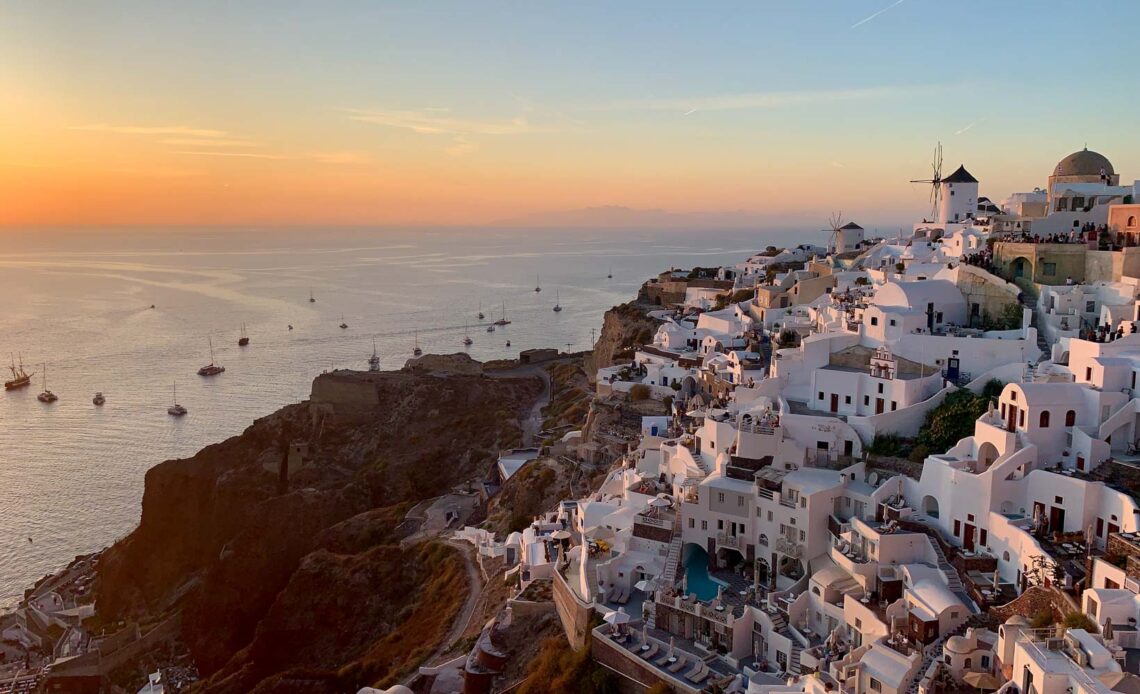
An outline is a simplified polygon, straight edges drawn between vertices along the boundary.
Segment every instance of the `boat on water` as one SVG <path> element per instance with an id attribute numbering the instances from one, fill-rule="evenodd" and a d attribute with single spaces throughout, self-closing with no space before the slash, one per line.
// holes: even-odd
<path id="1" fill-rule="evenodd" d="M 473 344 L 473 340 L 469 337 L 468 332 L 468 326 L 465 322 L 465 335 L 462 343 L 466 346 Z"/>
<path id="2" fill-rule="evenodd" d="M 485 318 L 484 312 L 483 312 L 481 307 L 481 303 L 480 301 L 477 317 L 480 321 L 484 320 Z"/>
<path id="3" fill-rule="evenodd" d="M 612 268 L 609 269 L 607 276 L 608 279 L 613 279 Z"/>
<path id="4" fill-rule="evenodd" d="M 418 343 L 418 332 L 416 332 L 414 337 L 415 343 L 414 341 L 413 356 L 419 356 L 423 353 Z"/>
<path id="5" fill-rule="evenodd" d="M 94 396 L 92 401 L 95 406 L 100 406 L 104 405 L 106 400 L 102 392 L 96 392 Z"/>
<path id="6" fill-rule="evenodd" d="M 540 282 L 539 281 L 539 277 L 540 276 L 536 275 L 536 286 L 534 290 L 537 293 L 542 291 Z"/>
<path id="7" fill-rule="evenodd" d="M 555 312 L 561 312 L 562 308 L 560 304 L 560 300 L 557 290 L 556 292 L 556 304 L 554 305 L 552 310 Z"/>
<path id="8" fill-rule="evenodd" d="M 344 321 L 343 313 L 341 316 L 342 320 L 339 326 L 342 329 L 346 329 L 350 326 Z"/>
<path id="9" fill-rule="evenodd" d="M 373 340 L 373 352 L 368 361 L 369 371 L 375 372 L 380 370 L 380 359 L 377 353 L 375 340 Z"/>
<path id="10" fill-rule="evenodd" d="M 212 338 L 209 338 L 209 347 L 211 360 L 209 364 L 202 367 L 197 371 L 198 375 L 207 377 L 217 375 L 222 373 L 226 370 L 224 367 L 215 363 L 214 352 L 212 345 Z"/>
<path id="11" fill-rule="evenodd" d="M 493 325 L 501 326 L 508 325 L 512 322 L 505 318 L 505 301 L 503 305 L 501 318 L 495 321 Z"/>
<path id="12" fill-rule="evenodd" d="M 29 386 L 34 373 L 28 374 L 25 370 L 22 361 L 22 355 L 18 365 L 13 354 L 10 368 L 12 379 L 5 381 L 5 390 L 13 390 L 23 388 Z"/>
<path id="13" fill-rule="evenodd" d="M 186 415 L 188 412 L 187 408 L 177 402 L 176 389 L 176 381 L 173 385 L 173 404 L 168 409 L 168 414 L 172 416 L 179 417 Z"/>
<path id="14" fill-rule="evenodd" d="M 43 386 L 44 390 L 36 397 L 40 402 L 47 403 L 53 403 L 59 399 L 52 391 L 47 388 L 46 379 L 46 362 L 43 365 Z"/>
<path id="15" fill-rule="evenodd" d="M 242 323 L 241 330 L 241 334 L 238 341 L 238 345 L 243 347 L 248 345 L 250 341 L 249 337 L 247 335 L 245 325 L 246 324 Z"/>
<path id="16" fill-rule="evenodd" d="M 511 347 L 511 343 L 508 339 L 508 341 L 506 341 L 505 346 L 506 347 L 508 348 Z"/>
<path id="17" fill-rule="evenodd" d="M 495 324 L 491 324 L 487 326 L 486 331 L 489 332 L 494 332 L 496 328 Z"/>
<path id="18" fill-rule="evenodd" d="M 316 301 L 313 294 L 312 289 L 310 286 L 310 291 L 309 302 L 311 303 L 315 303 Z"/>

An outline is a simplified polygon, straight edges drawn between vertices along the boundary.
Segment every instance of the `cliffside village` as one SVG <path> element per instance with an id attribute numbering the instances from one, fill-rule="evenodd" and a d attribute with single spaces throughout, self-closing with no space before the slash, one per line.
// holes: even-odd
<path id="1" fill-rule="evenodd" d="M 641 430 L 599 489 L 582 498 L 569 499 L 506 539 L 470 526 L 459 533 L 485 555 L 506 557 L 522 587 L 513 605 L 525 605 L 533 587 L 547 582 L 567 637 L 636 691 L 662 682 L 674 692 L 906 694 L 965 691 L 1076 694 L 1140 691 L 1140 511 L 1131 486 L 1140 476 L 1140 401 L 1134 396 L 1140 363 L 1140 225 L 1139 182 L 1123 186 L 1109 159 L 1086 149 L 1062 158 L 1043 189 L 996 201 L 979 195 L 979 182 L 964 166 L 933 182 L 938 202 L 932 218 L 893 238 L 873 238 L 856 223 L 835 218 L 828 247 L 771 248 L 731 267 L 664 273 L 642 289 L 659 325 L 651 341 L 596 374 L 597 397 L 608 401 L 660 400 L 670 414 L 642 418 Z M 968 434 L 945 450 L 928 450 L 910 460 L 871 453 L 890 442 L 916 438 L 931 412 L 962 391 L 988 399 Z M 495 672 L 494 624 L 467 660 L 467 692 L 489 691 Z M 528 459 L 507 456 L 502 476 L 514 475 Z"/>

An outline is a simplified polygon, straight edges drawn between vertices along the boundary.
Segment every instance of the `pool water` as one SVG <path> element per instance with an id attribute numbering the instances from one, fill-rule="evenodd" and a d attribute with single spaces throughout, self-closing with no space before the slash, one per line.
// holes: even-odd
<path id="1" fill-rule="evenodd" d="M 685 567 L 687 582 L 687 593 L 694 594 L 702 601 L 710 601 L 716 597 L 720 587 L 727 585 L 710 576 L 707 569 L 707 552 L 698 546 L 692 546 L 687 553 L 685 560 Z"/>

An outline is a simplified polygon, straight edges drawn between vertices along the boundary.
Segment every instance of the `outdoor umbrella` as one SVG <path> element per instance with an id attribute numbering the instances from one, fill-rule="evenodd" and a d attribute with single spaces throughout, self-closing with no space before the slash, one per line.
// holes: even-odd
<path id="1" fill-rule="evenodd" d="M 625 609 L 619 607 L 618 610 L 612 611 L 608 613 L 604 616 L 603 621 L 612 625 L 617 626 L 629 623 L 631 620 L 631 616 L 623 610 Z"/>
<path id="2" fill-rule="evenodd" d="M 1111 618 L 1106 618 L 1104 624 L 1102 628 L 1102 636 L 1104 641 L 1109 641 L 1113 640 L 1113 628 Z"/>
<path id="3" fill-rule="evenodd" d="M 962 679 L 969 685 L 977 688 L 980 690 L 995 690 L 1002 686 L 1003 682 L 1002 680 L 987 672 L 969 672 Z"/>

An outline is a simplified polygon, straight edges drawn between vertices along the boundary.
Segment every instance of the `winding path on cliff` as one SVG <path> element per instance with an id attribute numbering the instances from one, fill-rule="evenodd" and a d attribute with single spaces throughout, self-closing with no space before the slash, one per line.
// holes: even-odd
<path id="1" fill-rule="evenodd" d="M 468 543 L 445 539 L 445 543 L 455 549 L 463 559 L 468 583 L 468 593 L 463 607 L 456 617 L 447 635 L 436 649 L 422 661 L 421 666 L 430 666 L 453 646 L 467 629 L 477 607 L 482 593 L 483 583 L 479 570 L 471 556 L 475 549 Z M 418 673 L 418 669 L 404 680 L 403 685 L 409 685 Z"/>
<path id="2" fill-rule="evenodd" d="M 488 372 L 487 376 L 494 378 L 513 378 L 536 377 L 543 381 L 543 390 L 532 407 L 529 416 L 521 422 L 523 433 L 523 447 L 532 447 L 538 445 L 539 437 L 543 421 L 542 410 L 549 405 L 552 393 L 552 387 L 550 375 L 547 366 L 561 359 L 534 365 L 523 365 L 500 371 Z"/>

